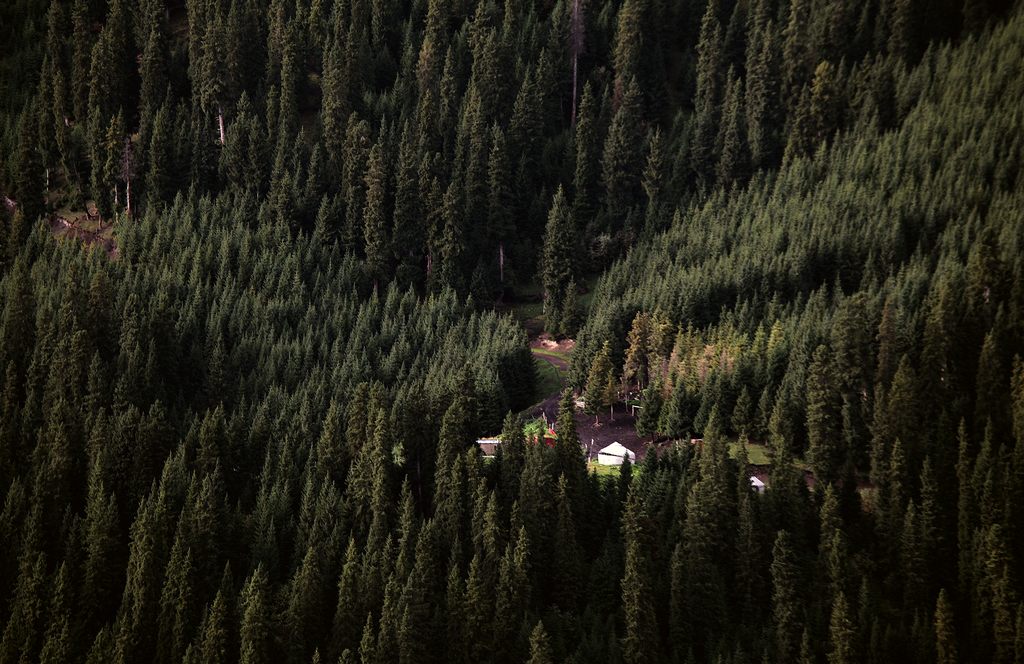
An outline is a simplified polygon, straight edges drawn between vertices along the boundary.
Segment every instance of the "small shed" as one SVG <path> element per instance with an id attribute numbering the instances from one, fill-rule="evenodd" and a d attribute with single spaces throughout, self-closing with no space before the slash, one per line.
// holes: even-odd
<path id="1" fill-rule="evenodd" d="M 635 463 L 636 459 L 635 453 L 616 441 L 598 451 L 598 463 L 602 465 L 621 465 L 626 458 L 632 463 Z"/>
<path id="2" fill-rule="evenodd" d="M 501 444 L 501 438 L 481 438 L 476 441 L 478 446 L 482 452 L 484 457 L 494 457 Z"/>
<path id="3" fill-rule="evenodd" d="M 764 482 L 755 476 L 750 476 L 750 483 L 752 487 L 756 493 L 760 494 L 765 492 L 766 486 Z"/>

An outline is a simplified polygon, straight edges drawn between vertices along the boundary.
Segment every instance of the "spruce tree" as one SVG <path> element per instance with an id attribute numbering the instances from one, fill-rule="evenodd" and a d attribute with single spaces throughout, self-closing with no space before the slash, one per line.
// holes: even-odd
<path id="1" fill-rule="evenodd" d="M 613 231 L 619 230 L 631 208 L 637 203 L 639 198 L 640 176 L 644 157 L 643 144 L 644 130 L 641 94 L 636 79 L 628 79 L 624 85 L 621 101 L 612 119 L 604 146 L 602 162 L 602 180 L 605 191 L 605 205 Z"/>
<path id="2" fill-rule="evenodd" d="M 395 175 L 395 188 L 393 222 L 391 232 L 394 257 L 399 266 L 396 274 L 402 282 L 417 282 L 422 278 L 425 232 L 423 202 L 420 195 L 418 184 L 419 154 L 416 148 L 413 131 L 407 123 L 403 130 L 399 144 L 398 163 Z"/>
<path id="3" fill-rule="evenodd" d="M 499 272 L 499 280 L 502 284 L 506 283 L 506 274 L 508 270 L 510 245 L 515 238 L 516 223 L 513 213 L 514 207 L 511 186 L 511 172 L 505 135 L 496 123 L 491 131 L 491 147 L 488 159 L 488 188 L 487 227 L 490 240 L 486 249 L 495 253 Z"/>
<path id="4" fill-rule="evenodd" d="M 718 182 L 723 186 L 728 186 L 734 183 L 744 184 L 748 174 L 750 160 L 745 127 L 745 104 L 742 92 L 742 82 L 732 74 L 729 78 L 722 109 L 723 122 L 720 132 L 719 144 L 721 145 L 717 171 Z"/>
<path id="5" fill-rule="evenodd" d="M 840 431 L 841 422 L 840 405 L 837 398 L 838 392 L 833 382 L 835 370 L 831 361 L 831 352 L 825 345 L 819 345 L 815 351 L 809 371 L 807 390 L 807 428 L 809 448 L 808 452 L 817 480 L 826 483 L 833 483 L 837 481 L 839 472 L 845 458 Z"/>
<path id="6" fill-rule="evenodd" d="M 553 334 L 560 334 L 563 328 L 561 319 L 566 292 L 576 273 L 576 245 L 571 218 L 563 190 L 560 186 L 554 196 L 549 213 L 544 238 L 542 265 L 542 281 L 544 289 L 544 304 L 545 326 Z"/>
<path id="7" fill-rule="evenodd" d="M 23 114 L 18 133 L 17 151 L 14 166 L 15 181 L 14 194 L 24 220 L 30 228 L 45 211 L 46 179 L 42 157 L 38 149 L 39 139 L 35 118 L 41 111 L 32 103 Z M 11 248 L 20 248 L 28 233 L 22 232 L 20 237 L 12 238 Z"/>
<path id="8" fill-rule="evenodd" d="M 655 608 L 653 604 L 653 595 L 650 583 L 650 573 L 647 568 L 645 556 L 638 541 L 633 540 L 626 543 L 625 568 L 622 583 L 623 612 L 625 621 L 625 635 L 622 639 L 622 651 L 623 661 L 627 664 L 638 664 L 657 660 L 658 655 Z"/>
<path id="9" fill-rule="evenodd" d="M 747 131 L 752 167 L 756 169 L 775 164 L 780 155 L 779 138 L 779 128 L 782 123 L 780 56 L 775 25 L 770 22 L 755 32 L 755 40 L 751 42 L 751 48 L 758 47 L 752 63 L 748 68 L 746 82 L 746 95 Z"/>
<path id="10" fill-rule="evenodd" d="M 609 342 L 605 341 L 600 350 L 595 356 L 591 364 L 584 392 L 586 405 L 585 413 L 595 416 L 595 425 L 599 422 L 598 415 L 601 409 L 611 406 L 607 386 L 614 381 L 613 369 L 610 356 L 611 350 Z"/>
<path id="11" fill-rule="evenodd" d="M 936 664 L 956 664 L 959 660 L 957 654 L 957 643 L 953 612 L 953 608 L 949 600 L 945 587 L 939 591 L 934 614 Z"/>
<path id="12" fill-rule="evenodd" d="M 377 142 L 370 150 L 365 178 L 366 194 L 366 201 L 363 213 L 363 241 L 368 271 L 375 283 L 387 272 L 389 253 L 386 222 L 386 188 L 388 175 L 382 142 Z"/>
<path id="13" fill-rule="evenodd" d="M 598 120 L 596 104 L 590 83 L 588 81 L 584 86 L 574 134 L 575 150 L 574 154 L 575 164 L 573 188 L 572 217 L 576 231 L 581 232 L 590 226 L 596 206 L 597 182 L 599 176 L 597 125 Z"/>
<path id="14" fill-rule="evenodd" d="M 549 638 L 542 621 L 539 621 L 531 633 L 530 642 L 530 656 L 527 664 L 553 664 L 551 649 Z"/>
<path id="15" fill-rule="evenodd" d="M 693 170 L 698 182 L 707 187 L 714 181 L 716 136 L 718 132 L 716 120 L 719 116 L 724 90 L 723 38 L 722 29 L 717 16 L 717 2 L 709 2 L 701 22 L 700 39 L 697 48 L 698 55 L 695 106 L 696 115 L 691 157 Z"/>
<path id="16" fill-rule="evenodd" d="M 165 103 L 157 113 L 153 121 L 153 131 L 150 137 L 150 150 L 148 156 L 145 178 L 146 198 L 151 205 L 156 206 L 169 202 L 173 193 L 174 173 L 174 163 L 172 156 L 174 136 L 171 127 L 170 111 Z"/>
<path id="17" fill-rule="evenodd" d="M 829 632 L 829 645 L 828 660 L 829 664 L 852 664 L 859 660 L 855 646 L 856 630 L 851 619 L 850 610 L 844 593 L 840 592 L 836 597 L 833 603 Z"/>
<path id="18" fill-rule="evenodd" d="M 788 661 L 796 657 L 798 652 L 798 634 L 802 631 L 804 623 L 801 613 L 802 604 L 799 599 L 800 574 L 792 537 L 788 532 L 783 530 L 778 533 L 773 547 L 771 568 L 772 590 L 772 602 L 774 621 L 774 644 L 777 660 Z"/>

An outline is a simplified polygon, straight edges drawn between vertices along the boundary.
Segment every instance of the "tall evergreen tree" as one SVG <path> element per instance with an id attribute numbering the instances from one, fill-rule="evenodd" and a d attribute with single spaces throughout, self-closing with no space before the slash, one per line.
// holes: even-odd
<path id="1" fill-rule="evenodd" d="M 568 286 L 574 279 L 576 272 L 576 244 L 572 226 L 572 221 L 563 190 L 560 186 L 554 196 L 549 213 L 544 237 L 542 279 L 544 290 L 544 311 L 546 328 L 556 334 L 563 332 L 562 320 L 564 303 Z"/>
<path id="2" fill-rule="evenodd" d="M 643 138 L 645 134 L 640 90 L 636 79 L 629 79 L 624 83 L 621 101 L 612 119 L 604 146 L 602 165 L 602 180 L 605 191 L 605 204 L 612 230 L 620 230 L 630 209 L 639 201 L 640 174 L 643 162 Z"/>

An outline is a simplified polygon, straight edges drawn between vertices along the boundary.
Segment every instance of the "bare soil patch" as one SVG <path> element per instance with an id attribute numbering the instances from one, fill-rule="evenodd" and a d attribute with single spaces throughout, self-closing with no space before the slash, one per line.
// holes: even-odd
<path id="1" fill-rule="evenodd" d="M 113 224 L 105 222 L 87 212 L 81 215 L 76 215 L 69 218 L 59 214 L 52 215 L 49 221 L 49 226 L 52 236 L 59 238 L 70 238 L 75 239 L 90 247 L 96 246 L 103 250 L 111 260 L 116 260 L 119 255 L 118 247 L 113 236 Z"/>

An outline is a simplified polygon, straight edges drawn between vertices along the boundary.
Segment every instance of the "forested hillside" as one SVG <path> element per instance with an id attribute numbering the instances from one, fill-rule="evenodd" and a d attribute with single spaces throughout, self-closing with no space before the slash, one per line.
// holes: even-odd
<path id="1" fill-rule="evenodd" d="M 339 0 L 10 0 L 1 4 L 0 149 L 0 662 L 340 662 L 346 664 L 445 662 L 1020 662 L 1024 656 L 1024 309 L 1024 15 L 1011 0 L 561 0 L 554 2 Z M 572 389 L 563 394 L 551 446 L 526 434 L 522 415 L 538 397 L 536 367 L 521 322 L 499 310 L 539 287 L 547 333 L 577 339 L 569 381 L 591 412 L 640 390 L 638 430 L 659 445 L 610 476 L 587 471 Z M 766 493 L 752 489 L 745 445 L 766 443 L 772 464 Z M 486 460 L 473 441 L 501 430 L 499 452 Z"/>

